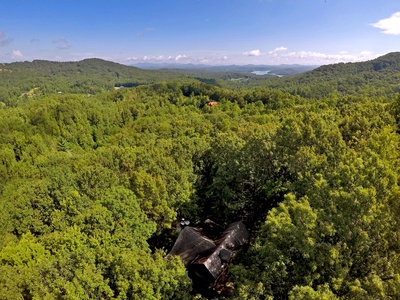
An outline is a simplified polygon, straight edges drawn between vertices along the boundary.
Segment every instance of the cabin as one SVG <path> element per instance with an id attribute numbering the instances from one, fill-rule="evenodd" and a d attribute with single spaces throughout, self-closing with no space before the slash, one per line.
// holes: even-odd
<path id="1" fill-rule="evenodd" d="M 195 259 L 198 257 L 209 255 L 215 250 L 216 244 L 210 239 L 203 235 L 201 228 L 190 227 L 188 226 L 183 228 L 178 237 L 173 247 L 168 255 L 175 255 L 180 256 L 183 263 L 186 267 Z"/>
<path id="2" fill-rule="evenodd" d="M 189 276 L 193 282 L 196 289 L 203 290 L 213 288 L 221 277 L 227 270 L 229 264 L 234 256 L 235 252 L 246 243 L 249 236 L 249 233 L 242 221 L 238 221 L 229 225 L 220 235 L 217 239 L 213 240 L 206 236 L 201 228 L 189 227 L 184 227 L 177 239 L 173 247 L 168 255 L 178 255 L 181 259 L 188 271 Z"/>

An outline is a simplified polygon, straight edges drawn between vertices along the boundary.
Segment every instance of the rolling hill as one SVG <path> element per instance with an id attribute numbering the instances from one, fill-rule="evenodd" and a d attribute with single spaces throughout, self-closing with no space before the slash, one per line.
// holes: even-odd
<path id="1" fill-rule="evenodd" d="M 168 71 L 156 71 L 144 70 L 137 68 L 95 58 L 76 62 L 55 62 L 40 60 L 35 60 L 31 62 L 18 62 L 7 64 L 0 64 L 0 101 L 7 102 L 23 95 L 42 94 L 47 94 L 63 92 L 76 93 L 87 93 L 94 94 L 120 86 L 130 87 L 174 78 L 179 76 L 176 72 Z"/>
<path id="2" fill-rule="evenodd" d="M 95 94 L 121 86 L 132 87 L 144 84 L 187 78 L 215 86 L 232 89 L 249 88 L 264 88 L 275 89 L 306 98 L 320 99 L 332 96 L 351 95 L 382 97 L 393 97 L 400 92 L 400 52 L 387 54 L 371 61 L 352 63 L 341 63 L 322 66 L 307 72 L 312 67 L 290 66 L 276 66 L 276 71 L 271 72 L 276 74 L 280 72 L 287 76 L 279 78 L 273 75 L 266 75 L 262 76 L 251 74 L 250 70 L 259 70 L 263 66 L 243 66 L 195 68 L 187 68 L 151 70 L 128 66 L 96 58 L 88 59 L 76 62 L 55 62 L 40 60 L 35 60 L 31 62 L 18 62 L 7 64 L 0 64 L 0 101 L 9 105 L 16 99 L 26 96 L 63 93 Z"/>
<path id="3" fill-rule="evenodd" d="M 311 71 L 295 76 L 264 81 L 265 85 L 272 88 L 276 88 L 293 94 L 308 98 L 321 98 L 328 97 L 332 95 L 344 95 L 381 96 L 387 96 L 391 97 L 400 92 L 400 52 L 393 52 L 369 61 L 353 63 L 341 63 L 321 66 Z"/>

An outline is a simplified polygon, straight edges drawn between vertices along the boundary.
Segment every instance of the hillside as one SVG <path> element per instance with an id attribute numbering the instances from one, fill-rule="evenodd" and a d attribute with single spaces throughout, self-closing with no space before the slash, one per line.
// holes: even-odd
<path id="1" fill-rule="evenodd" d="M 0 101 L 10 105 L 12 100 L 25 96 L 41 95 L 59 93 L 73 93 L 94 94 L 121 86 L 128 87 L 180 78 L 192 78 L 212 85 L 233 88 L 242 87 L 252 83 L 262 82 L 267 78 L 273 78 L 279 75 L 290 75 L 302 73 L 314 68 L 313 66 L 287 65 L 274 66 L 262 65 L 228 66 L 182 65 L 157 66 L 144 64 L 137 67 L 124 65 L 96 58 L 74 62 L 56 62 L 41 60 L 35 60 L 31 62 L 18 62 L 7 64 L 0 64 Z M 271 70 L 268 75 L 260 76 L 251 73 L 260 70 Z"/>
<path id="2" fill-rule="evenodd" d="M 252 66 L 254 65 L 221 67 L 215 66 L 203 66 L 191 67 L 187 65 L 172 69 L 147 70 L 132 66 L 128 66 L 100 59 L 94 58 L 76 62 L 56 62 L 40 60 L 35 60 L 31 62 L 18 62 L 0 65 L 0 101 L 8 105 L 14 105 L 17 100 L 33 96 L 61 93 L 96 94 L 122 86 L 129 87 L 158 82 L 164 82 L 172 80 L 190 78 L 213 86 L 231 88 L 235 89 L 247 86 L 251 83 L 263 82 L 267 78 L 275 78 L 276 74 L 289 75 L 301 73 L 313 67 L 295 65 L 289 66 Z M 250 72 L 269 68 L 272 72 L 268 75 L 260 76 Z"/>
<path id="3" fill-rule="evenodd" d="M 76 62 L 54 62 L 39 60 L 31 62 L 19 62 L 0 65 L 0 101 L 12 106 L 18 98 L 36 95 L 45 95 L 59 93 L 72 93 L 95 94 L 121 86 L 130 87 L 157 82 L 164 82 L 172 80 L 190 78 L 214 86 L 237 90 L 243 88 L 266 88 L 275 89 L 306 98 L 320 99 L 336 95 L 353 95 L 378 97 L 385 96 L 393 97 L 400 92 L 400 52 L 388 54 L 370 61 L 354 63 L 342 63 L 322 66 L 309 71 L 313 67 L 301 66 L 258 66 L 248 65 L 244 66 L 210 67 L 199 66 L 173 69 L 147 70 L 94 58 Z M 252 71 L 263 70 L 270 67 L 270 73 L 262 76 L 251 74 Z M 278 79 L 275 74 L 281 74 L 286 76 Z"/>
<path id="4" fill-rule="evenodd" d="M 94 58 L 76 62 L 55 62 L 40 60 L 35 60 L 31 62 L 18 62 L 0 65 L 0 102 L 8 103 L 11 99 L 15 100 L 23 95 L 42 94 L 49 94 L 63 92 L 90 94 L 94 94 L 120 86 L 130 87 L 142 84 L 165 80 L 177 77 L 179 76 L 174 72 L 145 70 L 112 62 Z"/>
<path id="5" fill-rule="evenodd" d="M 341 63 L 322 66 L 306 73 L 290 77 L 266 81 L 262 82 L 268 87 L 275 88 L 308 98 L 322 98 L 334 95 L 341 95 L 380 96 L 393 96 L 400 92 L 400 52 L 396 52 L 387 54 L 370 61 L 353 63 Z"/>

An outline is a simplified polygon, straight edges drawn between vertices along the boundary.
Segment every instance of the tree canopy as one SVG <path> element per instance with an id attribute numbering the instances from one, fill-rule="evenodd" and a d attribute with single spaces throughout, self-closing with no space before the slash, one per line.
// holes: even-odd
<path id="1" fill-rule="evenodd" d="M 248 244 L 239 252 L 229 269 L 225 285 L 234 289 L 219 290 L 215 298 L 248 299 L 398 299 L 400 295 L 400 253 L 399 126 L 400 96 L 396 95 L 396 78 L 400 75 L 398 54 L 391 54 L 374 61 L 356 64 L 327 66 L 308 73 L 279 81 L 269 79 L 231 90 L 231 83 L 219 86 L 185 76 L 150 82 L 143 71 L 120 68 L 120 83 L 135 82 L 141 84 L 121 89 L 101 85 L 95 78 L 116 78 L 113 63 L 104 63 L 110 70 L 98 69 L 98 59 L 68 64 L 37 61 L 43 75 L 56 78 L 46 89 L 57 91 L 61 85 L 70 86 L 61 93 L 32 91 L 42 79 L 24 63 L 3 67 L 0 81 L 29 79 L 24 86 L 1 85 L 0 132 L 0 299 L 199 299 L 179 257 L 165 257 L 177 236 L 181 217 L 196 225 L 209 218 L 223 226 L 242 219 L 252 234 Z M 88 93 L 86 80 L 71 86 L 72 74 L 80 68 L 87 78 L 92 72 L 94 93 Z M 33 93 L 20 96 L 23 89 Z M 336 85 L 341 80 L 347 86 Z"/>

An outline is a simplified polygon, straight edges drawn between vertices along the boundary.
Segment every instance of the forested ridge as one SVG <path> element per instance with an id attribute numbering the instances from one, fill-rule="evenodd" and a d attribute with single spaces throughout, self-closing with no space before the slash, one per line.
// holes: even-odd
<path id="1" fill-rule="evenodd" d="M 400 91 L 400 52 L 389 53 L 376 59 L 370 61 L 354 63 L 344 63 L 322 66 L 304 74 L 278 80 L 272 80 L 265 83 L 270 87 L 277 88 L 304 97 L 317 99 L 334 96 L 345 96 L 351 94 L 363 96 L 395 97 Z"/>
<path id="2" fill-rule="evenodd" d="M 41 60 L 35 60 L 31 62 L 17 62 L 6 64 L 0 64 L 0 101 L 12 105 L 18 99 L 35 95 L 45 95 L 59 93 L 97 94 L 120 86 L 129 87 L 161 81 L 177 77 L 174 71 L 157 71 L 145 70 L 112 62 L 99 59 L 92 58 L 76 62 L 57 62 Z"/>
<path id="3" fill-rule="evenodd" d="M 85 81 L 76 85 L 75 69 L 79 63 L 71 63 L 72 72 L 51 74 L 58 63 L 43 62 L 19 63 L 18 72 L 5 65 L 0 72 L 1 91 L 0 116 L 0 299 L 203 299 L 207 299 L 192 290 L 192 284 L 180 259 L 166 256 L 178 234 L 178 223 L 183 217 L 195 225 L 209 218 L 223 226 L 242 219 L 251 233 L 248 245 L 238 252 L 227 273 L 226 286 L 215 298 L 240 299 L 400 299 L 400 251 L 399 126 L 400 122 L 399 69 L 400 53 L 393 53 L 366 63 L 330 65 L 293 77 L 238 82 L 235 88 L 231 80 L 189 77 L 175 72 L 163 79 L 164 73 L 148 73 L 134 68 L 136 75 L 121 65 L 121 82 L 115 81 L 114 63 L 104 75 L 97 67 L 100 60 L 89 60 L 85 77 L 112 79 L 107 87 L 93 83 L 94 93 L 88 93 Z M 35 77 L 29 67 L 25 72 L 21 66 L 39 63 L 42 75 Z M 46 82 L 46 89 L 38 82 L 44 75 L 55 80 Z M 133 83 L 129 88 L 114 90 L 114 85 Z M 26 86 L 15 86 L 8 81 L 26 82 Z M 218 104 L 209 107 L 210 100 Z"/>

